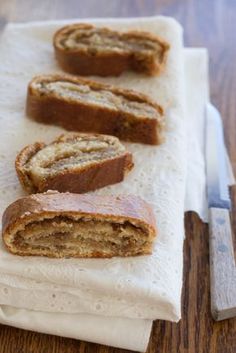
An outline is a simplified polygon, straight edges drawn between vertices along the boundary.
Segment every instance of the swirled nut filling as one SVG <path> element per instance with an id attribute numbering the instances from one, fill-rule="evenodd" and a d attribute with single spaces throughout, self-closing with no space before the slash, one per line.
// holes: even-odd
<path id="1" fill-rule="evenodd" d="M 20 251 L 25 252 L 29 251 L 33 254 L 41 253 L 49 255 L 54 252 L 60 257 L 73 256 L 78 253 L 81 257 L 89 257 L 95 254 L 101 253 L 104 257 L 119 256 L 125 256 L 138 255 L 145 246 L 149 248 L 151 244 L 148 238 L 148 231 L 127 221 L 119 223 L 119 222 L 92 219 L 85 217 L 75 220 L 65 217 L 55 217 L 53 218 L 27 224 L 23 229 L 16 234 L 13 241 L 13 246 Z"/>
<path id="2" fill-rule="evenodd" d="M 126 113 L 130 113 L 136 117 L 154 118 L 159 117 L 159 112 L 151 105 L 147 103 L 128 99 L 121 95 L 116 94 L 111 91 L 103 89 L 98 90 L 88 85 L 84 84 L 77 84 L 72 82 L 66 81 L 54 81 L 52 82 L 34 82 L 32 85 L 33 88 L 37 90 L 40 94 L 50 96 L 50 94 L 57 97 L 73 102 L 82 102 L 93 105 L 99 107 L 104 107 L 114 111 L 120 111 Z"/>
<path id="3" fill-rule="evenodd" d="M 88 166 L 99 164 L 99 162 L 104 161 L 120 156 L 126 152 L 125 147 L 120 143 L 118 139 L 112 136 L 85 134 L 66 134 L 54 142 L 46 146 L 35 153 L 30 157 L 23 167 L 23 170 L 32 181 L 34 185 L 38 186 L 42 181 L 49 177 L 52 177 L 67 170 L 71 171 L 85 168 Z"/>
<path id="4" fill-rule="evenodd" d="M 60 193 L 52 190 L 47 192 L 27 196 L 19 199 L 8 206 L 3 215 L 2 222 L 2 237 L 7 249 L 12 253 L 22 255 L 55 257 L 97 257 L 132 256 L 151 254 L 154 240 L 157 234 L 155 217 L 152 209 L 148 203 L 139 197 L 134 195 L 105 196 L 93 194 Z"/>
<path id="5" fill-rule="evenodd" d="M 139 31 L 139 35 L 134 36 L 127 34 L 101 28 L 76 28 L 73 30 L 71 30 L 64 34 L 60 41 L 60 45 L 66 49 L 70 50 L 73 49 L 86 49 L 90 52 L 95 53 L 100 51 L 127 52 L 145 52 L 147 51 L 154 52 L 158 55 L 162 54 L 163 48 L 158 40 L 153 38 L 148 38 Z"/>

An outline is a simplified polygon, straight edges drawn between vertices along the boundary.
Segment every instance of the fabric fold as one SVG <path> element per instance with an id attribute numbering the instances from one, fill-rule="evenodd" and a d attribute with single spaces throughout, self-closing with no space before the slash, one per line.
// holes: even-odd
<path id="1" fill-rule="evenodd" d="M 149 340 L 152 324 L 152 320 L 138 320 L 119 318 L 114 317 L 110 318 L 96 315 L 80 314 L 55 313 L 41 312 L 24 309 L 19 309 L 9 306 L 2 305 L 0 308 L 0 323 L 24 329 L 71 338 L 73 338 L 105 345 L 142 352 L 146 351 Z"/>

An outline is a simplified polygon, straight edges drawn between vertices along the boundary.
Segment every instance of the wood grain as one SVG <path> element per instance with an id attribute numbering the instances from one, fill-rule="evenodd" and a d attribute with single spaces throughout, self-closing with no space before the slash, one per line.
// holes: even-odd
<path id="1" fill-rule="evenodd" d="M 235 137 L 236 125 L 236 106 L 235 102 L 236 82 L 236 48 L 235 44 L 236 22 L 236 0 L 121 0 L 117 1 L 113 0 L 42 0 L 36 2 L 32 0 L 0 0 L 0 17 L 12 21 L 43 20 L 57 18 L 140 16 L 160 14 L 173 16 L 182 23 L 185 29 L 185 41 L 187 45 L 196 46 L 204 46 L 209 49 L 211 62 L 210 69 L 212 101 L 220 110 L 224 119 L 227 145 L 229 149 L 231 159 L 236 173 L 236 141 Z M 180 323 L 174 324 L 158 320 L 153 326 L 152 335 L 147 353 L 236 353 L 236 319 L 219 322 L 213 322 L 210 313 L 208 227 L 202 223 L 194 213 L 188 213 L 185 218 L 186 232 L 186 239 L 184 249 L 184 280 L 182 300 L 182 319 Z M 83 342 L 35 333 L 0 325 L 0 353 L 49 353 L 124 353 L 128 351 Z M 236 190 L 232 190 L 233 202 L 233 216 L 236 206 Z M 236 217 L 232 217 L 233 230 L 236 230 Z"/>

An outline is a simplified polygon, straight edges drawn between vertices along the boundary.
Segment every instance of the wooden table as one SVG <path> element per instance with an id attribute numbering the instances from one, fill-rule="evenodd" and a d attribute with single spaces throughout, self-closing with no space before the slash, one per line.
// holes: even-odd
<path id="1" fill-rule="evenodd" d="M 227 144 L 233 166 L 236 173 L 236 140 L 235 136 L 236 126 L 236 49 L 235 41 L 236 31 L 236 0 L 230 0 L 116 0 L 43 0 L 39 1 L 27 0 L 0 0 L 0 15 L 8 21 L 18 21 L 41 20 L 60 18 L 139 16 L 159 14 L 169 15 L 174 17 L 181 22 L 185 29 L 185 44 L 192 46 L 203 46 L 209 48 L 211 63 L 210 67 L 211 87 L 211 98 L 220 110 L 224 118 Z M 184 250 L 184 280 L 182 302 L 182 321 L 177 324 L 160 321 L 155 322 L 149 346 L 147 353 L 236 353 L 236 318 L 224 322 L 214 323 L 210 316 L 209 287 L 208 236 L 208 227 L 201 222 L 196 214 L 188 213 L 185 218 L 186 226 L 186 238 Z M 128 351 L 98 345 L 89 343 L 31 332 L 0 325 L 0 353 L 50 353 L 124 353 Z M 232 195 L 236 206 L 236 192 L 232 191 Z M 233 217 L 233 225 L 236 230 L 236 217 Z"/>

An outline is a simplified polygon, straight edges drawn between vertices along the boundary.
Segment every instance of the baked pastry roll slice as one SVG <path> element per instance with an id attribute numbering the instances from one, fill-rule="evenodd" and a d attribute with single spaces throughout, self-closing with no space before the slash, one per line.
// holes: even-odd
<path id="1" fill-rule="evenodd" d="M 150 254 L 152 250 L 152 245 L 156 234 L 155 221 L 153 213 L 149 205 L 139 197 L 133 196 L 125 196 L 117 197 L 107 196 L 83 195 L 67 193 L 47 192 L 49 193 L 31 195 L 17 200 L 5 210 L 2 221 L 3 227 L 2 234 L 4 243 L 11 253 L 21 255 L 34 255 L 58 258 L 69 257 L 95 257 L 132 256 Z"/>
<path id="2" fill-rule="evenodd" d="M 41 192 L 49 190 L 57 190 L 63 192 L 67 191 L 71 192 L 82 193 L 103 187 L 107 185 L 117 183 L 123 180 L 126 174 L 133 167 L 132 156 L 125 148 L 116 137 L 112 136 L 92 134 L 68 133 L 61 136 L 51 143 L 47 145 L 41 142 L 37 142 L 31 145 L 26 146 L 17 156 L 15 164 L 17 173 L 20 181 L 24 189 L 30 193 Z"/>
<path id="3" fill-rule="evenodd" d="M 27 114 L 35 120 L 42 123 L 59 125 L 68 130 L 86 132 L 93 132 L 107 134 L 116 136 L 124 140 L 149 144 L 159 144 L 164 140 L 162 136 L 164 125 L 163 109 L 144 95 L 130 90 L 123 89 L 97 82 L 67 75 L 45 75 L 36 77 L 31 81 L 28 87 L 27 106 Z"/>
<path id="4" fill-rule="evenodd" d="M 147 32 L 137 31 L 120 32 L 106 28 L 97 27 L 90 24 L 84 24 L 80 23 L 66 26 L 60 29 L 55 33 L 53 41 L 56 59 L 62 68 L 69 73 L 83 75 L 117 76 L 126 70 L 131 70 L 149 75 L 157 75 L 162 71 L 165 65 L 169 48 L 169 44 L 159 37 Z"/>

